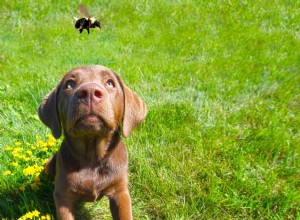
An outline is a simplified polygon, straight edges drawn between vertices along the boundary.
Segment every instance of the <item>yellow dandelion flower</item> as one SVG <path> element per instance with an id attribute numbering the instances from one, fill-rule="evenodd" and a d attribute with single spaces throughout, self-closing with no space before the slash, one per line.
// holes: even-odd
<path id="1" fill-rule="evenodd" d="M 24 219 L 32 219 L 33 217 L 32 213 L 30 212 L 29 212 L 25 214 Z"/>
<path id="2" fill-rule="evenodd" d="M 13 157 L 19 158 L 23 158 L 22 157 L 18 152 L 12 152 Z"/>
<path id="3" fill-rule="evenodd" d="M 32 151 L 28 150 L 25 152 L 29 155 L 32 155 L 33 154 Z"/>
<path id="4" fill-rule="evenodd" d="M 51 140 L 47 142 L 47 144 L 50 148 L 51 147 L 55 146 L 56 142 Z"/>
<path id="5" fill-rule="evenodd" d="M 41 219 L 46 220 L 51 220 L 51 216 L 49 214 L 45 214 L 47 215 L 41 216 Z"/>
<path id="6" fill-rule="evenodd" d="M 47 163 L 49 159 L 47 158 L 45 159 L 43 159 L 41 160 L 42 164 L 46 164 Z"/>
<path id="7" fill-rule="evenodd" d="M 22 159 L 27 162 L 28 160 L 29 162 L 30 158 L 25 156 L 22 156 Z"/>
<path id="8" fill-rule="evenodd" d="M 11 171 L 10 170 L 6 170 L 3 175 L 6 176 L 11 175 Z"/>
<path id="9" fill-rule="evenodd" d="M 46 135 L 47 137 L 47 145 L 50 146 L 55 146 L 56 142 L 56 140 L 53 136 L 52 134 L 48 134 Z"/>
<path id="10" fill-rule="evenodd" d="M 55 140 L 54 136 L 51 134 L 46 134 L 46 137 L 49 139 L 54 139 Z"/>
<path id="11" fill-rule="evenodd" d="M 12 162 L 12 166 L 16 167 L 19 166 L 18 162 Z"/>
<path id="12" fill-rule="evenodd" d="M 19 189 L 24 192 L 26 188 L 25 186 L 21 186 Z"/>
<path id="13" fill-rule="evenodd" d="M 36 210 L 35 210 L 32 212 L 33 216 L 38 217 L 40 214 L 40 212 Z"/>
<path id="14" fill-rule="evenodd" d="M 14 149 L 13 152 L 21 152 L 23 149 L 24 148 L 18 147 Z"/>
<path id="15" fill-rule="evenodd" d="M 18 220 L 20 220 L 33 219 L 35 217 L 39 217 L 40 213 L 39 211 L 35 210 L 31 212 L 28 212 L 24 215 L 19 218 Z"/>
<path id="16" fill-rule="evenodd" d="M 45 168 L 42 166 L 40 166 L 36 164 L 35 167 L 35 169 L 39 172 L 43 170 Z"/>
<path id="17" fill-rule="evenodd" d="M 17 146 L 21 146 L 23 144 L 20 142 L 15 142 L 14 144 Z"/>
<path id="18" fill-rule="evenodd" d="M 12 151 L 13 149 L 13 147 L 9 146 L 8 146 L 4 149 L 7 151 Z"/>
<path id="19" fill-rule="evenodd" d="M 23 172 L 26 176 L 33 175 L 35 174 L 35 170 L 34 166 L 30 166 L 26 167 L 23 171 Z"/>
<path id="20" fill-rule="evenodd" d="M 15 157 L 19 158 L 22 156 L 20 154 L 23 149 L 21 148 L 16 148 L 12 151 L 12 155 Z"/>
<path id="21" fill-rule="evenodd" d="M 42 141 L 38 141 L 36 144 L 36 146 L 47 147 L 47 143 Z"/>
<path id="22" fill-rule="evenodd" d="M 38 173 L 42 171 L 44 169 L 43 166 L 40 166 L 36 164 L 35 165 L 26 167 L 23 171 L 23 173 L 27 176 L 33 176 L 33 175 Z"/>

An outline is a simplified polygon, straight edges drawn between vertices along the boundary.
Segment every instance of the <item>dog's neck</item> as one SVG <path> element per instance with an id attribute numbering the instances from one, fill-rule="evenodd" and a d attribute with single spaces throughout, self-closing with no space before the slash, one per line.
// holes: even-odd
<path id="1" fill-rule="evenodd" d="M 82 136 L 77 138 L 68 136 L 66 133 L 63 145 L 68 148 L 68 150 L 72 155 L 75 159 L 79 160 L 81 164 L 91 164 L 96 163 L 110 156 L 110 155 L 118 145 L 120 141 L 120 136 L 118 130 L 108 133 L 104 136 L 88 136 L 82 137 Z"/>

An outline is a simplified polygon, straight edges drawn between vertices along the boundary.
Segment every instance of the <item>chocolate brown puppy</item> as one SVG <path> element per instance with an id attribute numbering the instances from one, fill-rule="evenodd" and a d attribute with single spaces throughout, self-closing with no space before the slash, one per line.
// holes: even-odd
<path id="1" fill-rule="evenodd" d="M 120 136 L 128 137 L 132 129 L 145 119 L 147 112 L 146 105 L 139 96 L 129 89 L 113 71 L 100 65 L 78 67 L 66 73 L 55 88 L 46 96 L 40 105 L 38 111 L 41 121 L 50 128 L 55 138 L 59 138 L 64 133 L 64 139 L 59 151 L 51 157 L 46 166 L 46 172 L 55 177 L 55 187 L 53 195 L 59 219 L 74 219 L 73 205 L 75 201 L 95 201 L 105 196 L 109 197 L 111 213 L 114 219 L 132 219 L 131 206 L 131 200 L 128 188 L 128 158 L 126 148 Z"/>

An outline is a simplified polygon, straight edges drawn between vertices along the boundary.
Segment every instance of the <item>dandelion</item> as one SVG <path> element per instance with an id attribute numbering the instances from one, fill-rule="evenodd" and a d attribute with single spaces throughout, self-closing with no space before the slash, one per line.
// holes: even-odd
<path id="1" fill-rule="evenodd" d="M 26 162 L 30 160 L 30 158 L 25 156 L 23 156 L 22 159 Z"/>
<path id="2" fill-rule="evenodd" d="M 12 162 L 12 166 L 16 167 L 19 166 L 18 162 Z"/>
<path id="3" fill-rule="evenodd" d="M 6 176 L 11 175 L 11 171 L 10 170 L 6 170 L 3 175 Z"/>
<path id="4" fill-rule="evenodd" d="M 16 147 L 17 146 L 21 146 L 23 144 L 20 142 L 15 142 Z"/>
<path id="5" fill-rule="evenodd" d="M 23 172 L 26 176 L 31 175 L 33 175 L 35 172 L 35 170 L 33 166 L 28 166 L 30 167 L 26 167 L 23 171 Z"/>
<path id="6" fill-rule="evenodd" d="M 40 140 L 36 142 L 36 146 L 47 147 L 47 143 Z"/>
<path id="7" fill-rule="evenodd" d="M 18 147 L 14 149 L 13 152 L 19 153 L 20 152 L 24 149 L 20 147 Z"/>
<path id="8" fill-rule="evenodd" d="M 23 149 L 19 147 L 15 148 L 12 152 L 12 155 L 16 158 L 22 158 L 22 154 L 21 156 L 20 151 L 21 153 Z"/>
<path id="9" fill-rule="evenodd" d="M 40 217 L 41 219 L 46 220 L 51 220 L 51 216 L 48 214 L 45 215 Z"/>
<path id="10" fill-rule="evenodd" d="M 9 146 L 8 146 L 4 149 L 7 151 L 12 151 L 13 149 L 13 147 Z"/>
<path id="11" fill-rule="evenodd" d="M 29 155 L 32 155 L 32 151 L 28 150 L 25 152 Z"/>
<path id="12" fill-rule="evenodd" d="M 21 159 L 23 156 L 17 152 L 13 151 L 15 152 L 12 152 L 13 157 Z"/>
<path id="13" fill-rule="evenodd" d="M 46 134 L 46 137 L 49 139 L 55 139 L 52 134 Z"/>
<path id="14" fill-rule="evenodd" d="M 48 139 L 47 141 L 47 145 L 50 147 L 51 147 L 55 146 L 56 142 L 56 140 L 53 136 L 52 134 L 48 134 L 46 135 Z"/>
<path id="15" fill-rule="evenodd" d="M 47 163 L 49 159 L 47 158 L 45 159 L 43 159 L 41 160 L 42 164 L 46 164 Z"/>
<path id="16" fill-rule="evenodd" d="M 43 169 L 43 167 L 36 164 L 35 165 L 26 167 L 23 171 L 23 173 L 27 176 L 32 176 L 37 173 L 41 172 Z"/>
<path id="17" fill-rule="evenodd" d="M 40 212 L 36 210 L 35 210 L 31 212 L 28 212 L 24 215 L 22 216 L 17 220 L 21 220 L 32 219 L 36 217 L 38 218 L 40 216 Z"/>
<path id="18" fill-rule="evenodd" d="M 35 210 L 32 212 L 34 216 L 38 217 L 40 214 L 40 212 L 36 210 Z"/>

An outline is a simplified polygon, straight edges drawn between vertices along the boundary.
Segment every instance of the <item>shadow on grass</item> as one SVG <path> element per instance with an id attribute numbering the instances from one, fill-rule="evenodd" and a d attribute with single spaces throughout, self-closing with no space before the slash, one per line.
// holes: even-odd
<path id="1" fill-rule="evenodd" d="M 43 173 L 41 176 L 40 180 L 39 190 L 35 191 L 32 190 L 30 184 L 25 185 L 26 189 L 27 190 L 23 191 L 14 186 L 7 183 L 8 189 L 0 191 L 0 219 L 17 219 L 29 212 L 31 212 L 35 210 L 39 211 L 41 216 L 48 214 L 51 216 L 51 219 L 56 219 L 56 214 L 55 205 L 53 197 L 54 184 L 52 178 Z M 92 219 L 92 217 L 89 213 L 87 209 L 82 205 L 84 204 L 79 202 L 75 204 L 75 214 L 76 218 L 85 220 Z"/>

